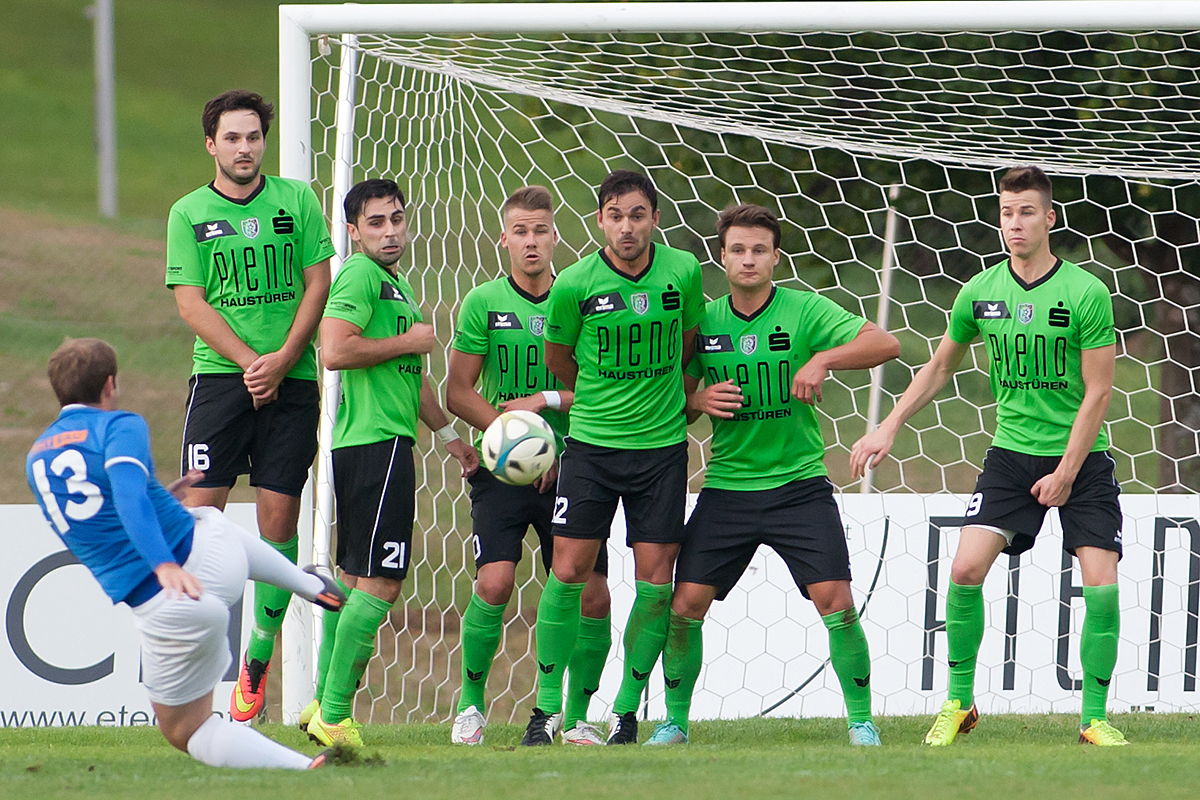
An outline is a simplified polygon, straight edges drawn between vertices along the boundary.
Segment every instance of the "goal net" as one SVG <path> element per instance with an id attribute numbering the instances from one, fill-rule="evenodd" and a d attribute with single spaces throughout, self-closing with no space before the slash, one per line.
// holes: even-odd
<path id="1" fill-rule="evenodd" d="M 866 495 L 848 478 L 848 448 L 868 428 L 874 376 L 884 414 L 943 335 L 952 298 L 967 279 L 1005 257 L 998 229 L 996 180 L 1011 165 L 1038 164 L 1053 178 L 1058 219 L 1051 241 L 1055 253 L 1088 269 L 1112 289 L 1118 335 L 1116 385 L 1107 419 L 1126 518 L 1121 651 L 1112 689 L 1113 708 L 1195 709 L 1200 533 L 1197 370 L 1200 366 L 1200 12 L 1193 3 L 1009 3 L 282 6 L 280 139 L 284 174 L 313 181 L 346 257 L 340 202 L 350 184 L 368 177 L 395 177 L 409 197 L 410 254 L 401 264 L 444 346 L 465 292 L 508 269 L 498 245 L 499 205 L 519 185 L 544 184 L 558 200 L 558 269 L 603 244 L 594 221 L 597 185 L 612 168 L 644 170 L 660 189 L 661 241 L 700 256 L 709 298 L 728 292 L 716 255 L 715 214 L 730 203 L 756 201 L 778 211 L 784 227 L 779 284 L 818 292 L 890 329 L 902 342 L 902 356 L 878 371 L 833 374 L 819 411 L 851 548 L 855 590 L 871 645 L 876 711 L 921 714 L 937 708 L 945 685 L 944 596 L 961 513 L 995 426 L 985 347 L 976 344 L 949 389 L 912 421 Z M 443 721 L 452 717 L 459 683 L 459 623 L 473 580 L 469 504 L 457 467 L 423 430 L 417 446 L 418 510 L 412 567 L 355 704 L 362 721 Z M 822 622 L 772 554 L 760 552 L 731 598 L 715 605 L 705 629 L 705 665 L 693 705 L 696 717 L 843 714 Z M 1078 634 L 1083 608 L 1078 572 L 1064 555 L 1053 512 L 1033 553 L 1000 562 L 984 586 L 989 611 L 976 691 L 984 711 L 1078 709 Z M 534 551 L 526 550 L 488 689 L 492 722 L 522 719 L 532 705 L 535 667 L 532 626 L 543 575 Z M 623 535 L 615 533 L 611 545 L 615 661 L 633 590 L 632 568 Z M 285 686 L 285 717 L 311 698 L 311 655 L 290 647 L 292 691 Z M 316 548 L 323 556 L 336 521 L 328 493 L 327 450 L 318 475 Z M 692 492 L 702 485 L 708 427 L 692 426 Z M 614 695 L 621 671 L 611 663 L 591 711 L 598 718 Z M 430 358 L 429 375 L 443 387 L 447 361 L 441 349 Z M 662 715 L 661 676 L 655 676 L 646 713 Z M 337 376 L 330 376 L 324 412 L 333 415 Z"/>

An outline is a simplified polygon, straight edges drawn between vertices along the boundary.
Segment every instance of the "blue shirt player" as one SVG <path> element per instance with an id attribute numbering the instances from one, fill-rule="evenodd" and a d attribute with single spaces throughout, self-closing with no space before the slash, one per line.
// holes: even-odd
<path id="1" fill-rule="evenodd" d="M 230 607 L 241 598 L 247 578 L 272 583 L 331 610 L 339 610 L 345 598 L 330 575 L 308 566 L 303 571 L 256 536 L 231 523 L 214 508 L 185 509 L 172 494 L 203 478 L 194 471 L 167 489 L 154 477 L 148 427 L 142 416 L 115 409 L 117 361 L 114 349 L 99 339 L 69 339 L 51 357 L 47 374 L 63 411 L 35 442 L 26 460 L 26 477 L 52 529 L 96 579 L 113 602 L 131 606 L 141 638 L 143 676 L 161 731 L 172 745 L 204 763 L 223 767 L 305 769 L 323 766 L 329 758 L 328 750 L 314 758 L 291 750 L 246 727 L 212 714 L 212 691 L 233 660 L 225 639 Z"/>

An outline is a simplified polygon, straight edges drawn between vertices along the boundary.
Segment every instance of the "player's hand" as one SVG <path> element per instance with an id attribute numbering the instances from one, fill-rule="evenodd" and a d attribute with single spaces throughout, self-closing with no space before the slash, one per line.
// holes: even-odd
<path id="1" fill-rule="evenodd" d="M 539 492 L 543 494 L 555 490 L 557 483 L 559 468 L 557 459 L 545 474 L 535 482 Z"/>
<path id="2" fill-rule="evenodd" d="M 404 346 L 404 352 L 415 354 L 430 354 L 438 344 L 434 331 L 433 326 L 427 323 L 414 323 L 405 333 L 398 335 Z"/>
<path id="3" fill-rule="evenodd" d="M 252 396 L 254 410 L 257 410 L 268 404 L 278 399 L 278 389 L 274 389 L 270 394 L 263 398 Z"/>
<path id="4" fill-rule="evenodd" d="M 895 435 L 885 428 L 881 427 L 860 438 L 851 448 L 850 460 L 851 476 L 855 479 L 863 477 L 868 469 L 874 469 L 890 452 L 894 443 Z"/>
<path id="5" fill-rule="evenodd" d="M 155 569 L 155 574 L 164 590 L 173 600 L 186 596 L 197 601 L 205 591 L 202 582 L 194 575 L 186 571 L 179 565 L 173 562 L 164 562 Z"/>
<path id="6" fill-rule="evenodd" d="M 792 382 L 792 395 L 798 400 L 811 406 L 822 401 L 822 395 L 821 391 L 823 382 L 828 376 L 829 371 L 815 356 L 797 371 Z"/>
<path id="7" fill-rule="evenodd" d="M 733 412 L 742 408 L 742 394 L 741 390 L 732 379 L 709 385 L 703 389 L 688 396 L 687 405 L 689 410 L 696 411 L 721 419 L 729 419 L 733 417 Z"/>
<path id="8" fill-rule="evenodd" d="M 474 447 L 460 438 L 446 443 L 446 449 L 460 464 L 462 468 L 462 477 L 467 477 L 473 474 L 479 467 L 479 458 L 478 453 Z"/>
<path id="9" fill-rule="evenodd" d="M 205 473 L 199 470 L 191 469 L 184 475 L 171 483 L 166 487 L 167 491 L 171 494 L 178 500 L 182 502 L 186 496 L 187 490 L 203 479 Z"/>
<path id="10" fill-rule="evenodd" d="M 517 410 L 523 410 L 538 413 L 542 411 L 546 406 L 546 401 L 545 397 L 540 391 L 532 395 L 505 401 L 499 404 L 499 409 L 503 412 L 507 412 Z"/>
<path id="11" fill-rule="evenodd" d="M 256 401 L 256 409 L 270 401 L 284 378 L 294 363 L 280 351 L 260 355 L 244 373 L 243 379 L 247 389 Z"/>
<path id="12" fill-rule="evenodd" d="M 1074 479 L 1061 474 L 1057 470 L 1042 477 L 1031 488 L 1031 494 L 1041 504 L 1048 507 L 1060 507 L 1066 504 L 1072 491 Z"/>

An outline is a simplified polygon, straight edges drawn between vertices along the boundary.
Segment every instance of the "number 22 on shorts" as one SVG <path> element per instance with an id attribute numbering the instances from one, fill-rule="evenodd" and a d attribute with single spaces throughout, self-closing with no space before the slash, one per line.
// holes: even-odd
<path id="1" fill-rule="evenodd" d="M 567 525 L 566 513 L 568 508 L 568 498 L 561 496 L 557 496 L 555 502 L 555 509 L 551 520 L 552 524 Z"/>

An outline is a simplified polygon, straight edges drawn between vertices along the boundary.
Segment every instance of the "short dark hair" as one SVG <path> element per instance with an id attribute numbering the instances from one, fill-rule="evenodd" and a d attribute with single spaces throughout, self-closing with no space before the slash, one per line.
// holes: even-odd
<path id="1" fill-rule="evenodd" d="M 505 218 L 509 210 L 516 209 L 528 211 L 549 211 L 553 213 L 553 205 L 551 193 L 546 187 L 539 185 L 528 185 L 515 190 L 504 202 L 500 209 L 501 219 Z"/>
<path id="2" fill-rule="evenodd" d="M 395 181 L 388 179 L 368 179 L 355 184 L 347 194 L 344 200 L 343 207 L 345 214 L 346 222 L 357 225 L 357 221 L 368 201 L 377 198 L 396 198 L 402 210 L 406 207 L 406 202 L 403 194 Z"/>
<path id="3" fill-rule="evenodd" d="M 764 206 L 743 203 L 739 205 L 728 207 L 719 213 L 716 226 L 720 247 L 724 249 L 727 230 L 732 227 L 758 227 L 768 229 L 772 234 L 775 249 L 779 249 L 781 242 L 781 226 L 774 212 Z"/>
<path id="4" fill-rule="evenodd" d="M 202 124 L 205 136 L 210 139 L 215 139 L 220 117 L 228 111 L 243 110 L 253 111 L 260 119 L 262 133 L 265 140 L 274 116 L 274 106 L 257 93 L 244 90 L 230 90 L 212 99 L 206 104 L 202 113 Z"/>
<path id="5" fill-rule="evenodd" d="M 1039 167 L 1030 165 L 1012 168 L 1002 176 L 999 182 L 999 192 L 1020 192 L 1028 190 L 1036 190 L 1042 195 L 1046 207 L 1050 208 L 1052 204 L 1052 181 Z"/>
<path id="6" fill-rule="evenodd" d="M 652 212 L 657 211 L 658 205 L 658 193 L 650 178 L 639 173 L 627 170 L 615 170 L 606 177 L 598 189 L 598 209 L 602 210 L 604 206 L 608 201 L 625 194 L 636 191 L 643 193 L 650 202 Z"/>
<path id="7" fill-rule="evenodd" d="M 96 404 L 100 402 L 103 388 L 109 376 L 115 377 L 117 373 L 117 356 L 115 350 L 108 343 L 96 338 L 66 339 L 50 357 L 47 372 L 53 390 L 61 406 L 72 404 Z"/>

